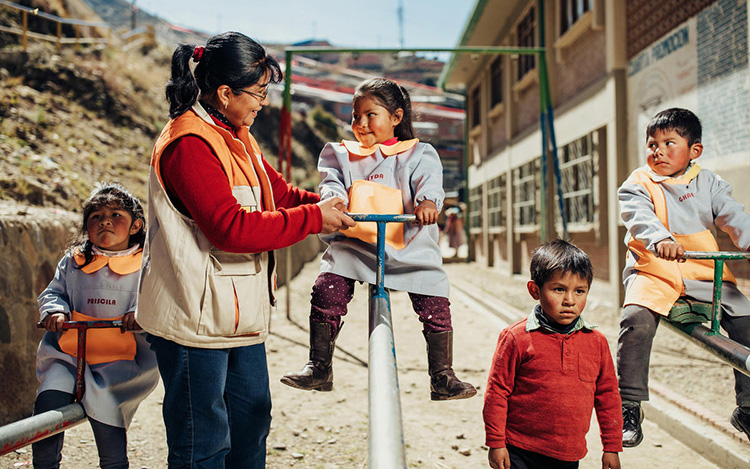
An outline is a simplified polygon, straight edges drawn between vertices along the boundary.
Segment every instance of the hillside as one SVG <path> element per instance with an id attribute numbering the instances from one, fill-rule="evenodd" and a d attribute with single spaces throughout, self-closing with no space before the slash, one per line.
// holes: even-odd
<path id="1" fill-rule="evenodd" d="M 58 56 L 53 45 L 45 42 L 30 40 L 28 52 L 21 51 L 18 37 L 3 33 L 0 37 L 0 151 L 4 156 L 0 161 L 0 199 L 13 199 L 27 204 L 76 210 L 97 181 L 119 181 L 145 200 L 148 165 L 152 146 L 167 118 L 167 104 L 163 94 L 168 76 L 172 47 L 151 44 L 126 52 L 117 41 L 106 47 L 76 49 L 67 45 Z M 315 187 L 315 160 L 326 139 L 299 117 L 295 117 L 293 136 L 293 181 L 309 187 Z M 278 136 L 279 109 L 265 108 L 252 130 L 267 158 L 275 165 Z M 63 3 L 51 1 L 29 2 L 51 8 L 50 13 L 65 17 L 68 11 Z M 0 7 L 0 24 L 14 25 L 18 18 Z M 89 9 L 78 0 L 67 0 L 65 5 L 77 5 L 76 12 Z"/>

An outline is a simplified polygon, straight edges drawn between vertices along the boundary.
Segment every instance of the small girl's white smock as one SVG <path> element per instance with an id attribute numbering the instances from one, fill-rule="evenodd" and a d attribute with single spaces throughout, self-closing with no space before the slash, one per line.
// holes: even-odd
<path id="1" fill-rule="evenodd" d="M 442 166 L 436 150 L 430 144 L 418 143 L 406 150 L 391 156 L 385 156 L 379 148 L 367 156 L 351 155 L 342 143 L 328 143 L 321 152 L 318 165 L 322 180 L 319 189 L 321 200 L 336 196 L 341 197 L 348 205 L 348 192 L 354 180 L 368 180 L 401 190 L 404 214 L 413 214 L 416 207 L 424 200 L 430 200 L 436 204 L 438 211 L 442 209 L 444 194 L 442 186 Z M 404 248 L 399 250 L 385 245 L 385 288 L 433 296 L 449 297 L 448 277 L 442 267 L 442 257 L 438 243 L 439 230 L 436 224 L 428 225 L 404 223 Z M 321 260 L 321 272 L 328 272 L 374 285 L 377 262 L 375 245 L 337 233 L 320 237 L 329 244 Z"/>
<path id="2" fill-rule="evenodd" d="M 54 278 L 38 298 L 42 320 L 50 314 L 61 312 L 69 318 L 73 310 L 85 315 L 105 319 L 118 318 L 126 313 L 135 311 L 140 270 L 123 275 L 113 272 L 107 265 L 96 271 L 88 274 L 79 269 L 72 252 L 68 252 L 58 264 Z M 128 427 L 139 404 L 156 387 L 159 378 L 155 356 L 151 351 L 143 333 L 135 332 L 136 355 L 134 360 L 122 360 L 85 366 L 84 376 L 85 390 L 82 400 L 82 404 L 88 417 L 105 424 L 122 428 Z M 61 351 L 57 341 L 62 333 L 46 332 L 38 347 L 36 366 L 37 376 L 41 383 L 37 394 L 47 390 L 56 390 L 75 394 L 76 358 Z"/>

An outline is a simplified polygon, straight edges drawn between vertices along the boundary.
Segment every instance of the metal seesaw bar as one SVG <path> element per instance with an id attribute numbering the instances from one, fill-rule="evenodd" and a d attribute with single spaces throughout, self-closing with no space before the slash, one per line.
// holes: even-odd
<path id="1" fill-rule="evenodd" d="M 73 403 L 59 409 L 49 411 L 0 427 L 0 456 L 64 431 L 84 422 L 87 418 L 81 403 Z"/>
<path id="2" fill-rule="evenodd" d="M 750 259 L 750 252 L 735 252 L 721 251 L 717 252 L 697 251 L 686 251 L 683 256 L 686 259 L 707 259 L 714 260 L 715 266 L 713 284 L 712 315 L 711 328 L 698 324 L 683 324 L 665 320 L 666 324 L 675 330 L 685 335 L 692 341 L 709 351 L 743 374 L 750 376 L 750 349 L 736 342 L 721 334 L 719 330 L 721 315 L 721 297 L 724 261 L 731 260 Z"/>
<path id="3" fill-rule="evenodd" d="M 91 328 L 106 328 L 121 327 L 123 321 L 64 321 L 62 330 L 77 329 L 78 334 L 75 402 L 61 408 L 49 411 L 0 427 L 0 456 L 64 431 L 85 421 L 87 417 L 80 402 L 84 389 L 83 375 L 86 356 L 86 331 Z M 38 323 L 37 328 L 43 328 L 43 323 Z"/>
<path id="4" fill-rule="evenodd" d="M 371 286 L 369 292 L 369 372 L 368 380 L 369 396 L 369 444 L 368 467 L 372 469 L 387 469 L 406 468 L 402 419 L 397 368 L 389 294 L 384 287 L 385 265 L 385 225 L 389 222 L 416 222 L 416 215 L 348 214 L 355 222 L 377 222 L 377 258 L 376 285 Z"/>

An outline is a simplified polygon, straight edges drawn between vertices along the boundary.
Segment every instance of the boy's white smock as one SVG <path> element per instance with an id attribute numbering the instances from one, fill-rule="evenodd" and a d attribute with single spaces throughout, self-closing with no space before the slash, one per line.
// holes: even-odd
<path id="1" fill-rule="evenodd" d="M 129 274 L 121 275 L 114 272 L 107 265 L 89 275 L 79 269 L 73 255 L 69 251 L 58 264 L 54 278 L 38 298 L 42 320 L 52 313 L 64 313 L 69 319 L 72 311 L 99 318 L 115 318 L 135 310 L 139 275 L 139 270 Z M 154 353 L 150 350 L 144 334 L 135 332 L 134 337 L 137 345 L 135 360 L 122 360 L 92 365 L 86 364 L 84 372 L 85 391 L 82 400 L 82 404 L 88 417 L 105 424 L 122 428 L 128 427 L 139 404 L 156 387 L 159 377 Z M 43 336 L 37 352 L 37 376 L 41 383 L 37 394 L 51 389 L 75 394 L 76 358 L 61 351 L 57 341 L 62 334 L 47 331 Z"/>
<path id="2" fill-rule="evenodd" d="M 404 214 L 413 214 L 417 205 L 425 200 L 433 201 L 440 212 L 445 195 L 442 186 L 442 166 L 436 150 L 429 144 L 417 143 L 411 148 L 391 156 L 385 156 L 379 147 L 371 155 L 352 158 L 344 145 L 340 143 L 328 143 L 321 152 L 318 165 L 322 180 L 319 189 L 321 200 L 336 196 L 341 197 L 348 205 L 348 192 L 354 180 L 370 180 L 402 191 Z M 438 243 L 439 230 L 436 224 L 424 225 L 404 223 L 404 249 L 397 250 L 388 245 L 385 246 L 385 288 L 433 296 L 449 297 L 448 277 L 442 267 L 442 258 Z M 349 238 L 340 233 L 321 236 L 329 245 L 321 261 L 321 272 L 328 272 L 372 284 L 376 281 L 376 246 L 354 238 Z"/>
<path id="3" fill-rule="evenodd" d="M 737 247 L 743 251 L 750 251 L 750 215 L 745 212 L 742 204 L 733 198 L 731 185 L 711 171 L 692 164 L 684 176 L 685 183 L 663 183 L 659 184 L 664 195 L 667 209 L 669 230 L 665 227 L 657 217 L 652 199 L 645 187 L 627 180 L 618 190 L 622 219 L 628 231 L 625 241 L 626 246 L 630 235 L 640 240 L 649 251 L 656 254 L 656 244 L 665 239 L 675 240 L 674 234 L 688 235 L 706 230 L 715 232 L 717 227 L 726 232 Z M 734 316 L 750 316 L 750 304 L 733 283 L 724 282 L 722 290 L 722 306 L 725 313 Z M 712 283 L 698 280 L 683 279 L 684 294 L 700 301 L 712 302 Z M 629 250 L 623 272 L 623 280 L 626 292 L 638 273 L 635 267 L 637 259 Z M 658 175 L 645 166 L 633 171 L 646 173 L 655 183 L 668 182 L 674 178 Z"/>

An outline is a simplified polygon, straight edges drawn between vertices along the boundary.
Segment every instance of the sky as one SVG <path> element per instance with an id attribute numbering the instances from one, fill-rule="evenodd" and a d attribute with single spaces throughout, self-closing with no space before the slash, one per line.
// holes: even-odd
<path id="1" fill-rule="evenodd" d="M 327 40 L 335 46 L 341 47 L 390 48 L 400 46 L 400 31 L 397 13 L 400 0 L 351 0 L 347 1 L 323 0 L 268 0 L 261 2 L 246 0 L 134 0 L 138 8 L 157 15 L 174 24 L 211 33 L 233 30 L 241 32 L 263 43 L 285 43 L 289 44 L 311 39 Z M 455 47 L 476 0 L 403 0 L 404 48 Z"/>

